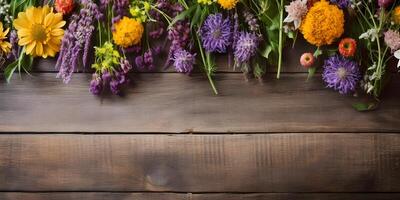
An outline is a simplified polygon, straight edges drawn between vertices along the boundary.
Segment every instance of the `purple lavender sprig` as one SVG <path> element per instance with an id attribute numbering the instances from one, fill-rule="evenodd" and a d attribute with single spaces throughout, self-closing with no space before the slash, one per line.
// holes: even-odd
<path id="1" fill-rule="evenodd" d="M 64 83 L 68 83 L 70 80 L 73 72 L 78 68 L 79 62 L 82 62 L 84 68 L 88 67 L 87 66 L 87 61 L 91 43 L 92 35 L 95 29 L 94 25 L 95 21 L 101 19 L 102 15 L 97 5 L 91 0 L 81 0 L 83 7 L 80 11 L 79 15 L 76 14 L 71 17 L 71 21 L 62 41 L 60 53 L 56 65 L 56 69 L 59 69 L 59 73 L 57 74 L 57 78 L 63 78 Z"/>

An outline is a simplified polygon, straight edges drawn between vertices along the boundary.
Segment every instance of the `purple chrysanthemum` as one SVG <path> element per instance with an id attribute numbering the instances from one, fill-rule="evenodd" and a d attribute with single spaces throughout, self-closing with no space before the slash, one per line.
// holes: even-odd
<path id="1" fill-rule="evenodd" d="M 322 76 L 324 81 L 327 83 L 327 87 L 332 88 L 342 94 L 347 94 L 354 91 L 359 80 L 360 80 L 361 76 L 357 63 L 353 61 L 338 55 L 336 55 L 328 58 L 325 62 L 324 67 L 324 71 Z"/>
<path id="2" fill-rule="evenodd" d="M 187 51 L 183 49 L 178 49 L 180 50 L 175 51 L 173 56 L 174 66 L 177 72 L 184 73 L 188 73 L 192 72 L 193 68 L 193 66 L 195 63 L 195 54 L 192 54 Z"/>
<path id="3" fill-rule="evenodd" d="M 252 56 L 253 57 L 256 54 L 258 45 L 258 38 L 256 34 L 252 33 L 244 32 L 240 32 L 235 47 L 234 52 L 234 56 L 236 61 L 242 63 L 248 62 Z"/>
<path id="4" fill-rule="evenodd" d="M 342 9 L 343 9 L 347 8 L 350 4 L 350 0 L 330 0 L 331 3 L 333 3 L 337 5 Z"/>
<path id="5" fill-rule="evenodd" d="M 213 14 L 208 16 L 203 25 L 200 32 L 202 40 L 202 44 L 204 48 L 207 52 L 214 52 L 225 53 L 228 47 L 231 43 L 232 31 L 231 25 L 231 21 L 227 18 L 223 18 L 222 14 Z"/>

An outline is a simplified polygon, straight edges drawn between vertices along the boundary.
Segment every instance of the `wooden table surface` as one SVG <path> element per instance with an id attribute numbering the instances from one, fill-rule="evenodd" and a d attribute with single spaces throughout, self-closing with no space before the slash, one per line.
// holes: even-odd
<path id="1" fill-rule="evenodd" d="M 307 75 L 294 59 L 286 62 L 281 80 L 276 80 L 271 72 L 262 83 L 252 79 L 245 81 L 241 73 L 232 72 L 225 65 L 216 76 L 216 83 L 221 95 L 214 96 L 203 73 L 194 73 L 191 77 L 171 72 L 140 73 L 132 75 L 133 81 L 122 97 L 107 95 L 101 98 L 93 96 L 87 91 L 91 73 L 76 73 L 69 85 L 64 85 L 61 80 L 55 78 L 54 61 L 39 61 L 32 76 L 15 76 L 10 84 L 0 83 L 0 200 L 109 200 L 309 200 L 400 200 L 400 78 L 393 79 L 388 86 L 379 109 L 373 112 L 359 113 L 350 106 L 362 98 L 344 96 L 324 87 L 319 74 L 309 82 L 305 81 Z"/>

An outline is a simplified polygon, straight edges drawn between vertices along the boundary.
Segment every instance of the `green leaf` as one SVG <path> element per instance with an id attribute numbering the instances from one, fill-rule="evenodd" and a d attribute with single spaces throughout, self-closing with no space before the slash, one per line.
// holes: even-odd
<path id="1" fill-rule="evenodd" d="M 190 27 L 191 31 L 195 25 L 198 24 L 201 19 L 202 11 L 201 6 L 196 6 L 196 11 L 195 11 L 191 21 Z"/>
<path id="2" fill-rule="evenodd" d="M 308 69 L 308 74 L 307 81 L 314 76 L 317 69 L 317 67 L 312 67 Z"/>
<path id="3" fill-rule="evenodd" d="M 266 68 L 265 65 L 261 65 L 257 62 L 255 65 L 254 69 L 254 73 L 253 71 L 255 77 L 260 79 L 266 72 Z"/>
<path id="4" fill-rule="evenodd" d="M 370 111 L 375 110 L 378 108 L 378 104 L 376 103 L 372 102 L 370 103 L 356 103 L 352 105 L 354 109 L 355 109 L 360 112 Z"/>
<path id="5" fill-rule="evenodd" d="M 287 34 L 287 35 L 290 39 L 294 39 L 295 37 L 295 32 L 291 31 L 290 30 Z"/>
<path id="6" fill-rule="evenodd" d="M 10 83 L 10 81 L 14 73 L 17 68 L 18 64 L 18 61 L 14 61 L 14 62 L 10 64 L 5 68 L 4 75 L 6 79 L 7 82 Z"/>
<path id="7" fill-rule="evenodd" d="M 318 57 L 323 54 L 323 51 L 319 48 L 317 48 L 313 55 L 314 55 L 315 58 L 319 58 Z"/>
<path id="8" fill-rule="evenodd" d="M 170 28 L 176 23 L 181 20 L 183 20 L 187 17 L 190 16 L 191 12 L 193 12 L 193 10 L 197 7 L 193 7 L 189 8 L 189 9 L 182 12 L 174 18 L 172 22 L 169 24 L 169 28 Z"/>
<path id="9" fill-rule="evenodd" d="M 29 73 L 32 69 L 33 59 L 33 57 L 25 54 L 25 57 L 24 55 L 20 64 L 22 68 L 25 72 L 29 74 Z"/>
<path id="10" fill-rule="evenodd" d="M 270 54 L 272 51 L 272 47 L 270 46 L 266 46 L 260 53 L 261 56 L 267 59 L 268 59 Z"/>

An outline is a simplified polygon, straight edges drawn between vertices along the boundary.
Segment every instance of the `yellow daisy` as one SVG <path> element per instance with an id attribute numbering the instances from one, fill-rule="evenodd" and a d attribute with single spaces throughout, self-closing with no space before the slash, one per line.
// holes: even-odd
<path id="1" fill-rule="evenodd" d="M 9 32 L 9 28 L 8 28 L 4 31 L 3 25 L 0 21 L 0 49 L 2 53 L 7 54 L 9 53 L 11 49 L 11 44 L 5 40 L 8 38 L 6 37 Z"/>
<path id="2" fill-rule="evenodd" d="M 31 55 L 35 57 L 40 56 L 44 58 L 50 57 L 54 57 L 60 49 L 62 39 L 65 31 L 61 28 L 67 23 L 62 19 L 62 13 L 54 13 L 52 8 L 47 5 L 43 7 L 31 7 L 27 8 L 25 12 L 20 12 L 17 19 L 15 19 L 13 24 L 17 31 L 19 40 L 18 44 L 21 46 L 26 47 L 26 54 Z"/>

